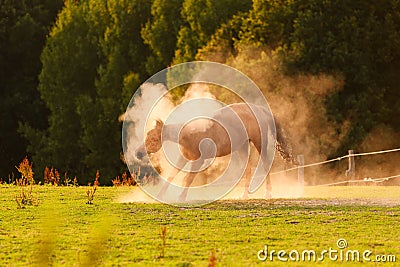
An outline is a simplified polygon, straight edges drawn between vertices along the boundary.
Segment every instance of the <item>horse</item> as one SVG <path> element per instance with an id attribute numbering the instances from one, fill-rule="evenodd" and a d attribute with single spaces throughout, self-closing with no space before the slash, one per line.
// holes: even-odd
<path id="1" fill-rule="evenodd" d="M 181 152 L 176 164 L 176 168 L 179 173 L 189 160 L 192 164 L 190 170 L 184 178 L 185 184 L 184 190 L 179 197 L 179 201 L 184 201 L 187 195 L 188 189 L 192 183 L 199 169 L 203 164 L 206 159 L 225 156 L 237 151 L 240 157 L 247 157 L 250 142 L 253 144 L 261 157 L 264 169 L 268 172 L 267 161 L 272 159 L 267 159 L 266 153 L 262 153 L 268 138 L 268 134 L 275 137 L 275 147 L 285 161 L 298 165 L 293 155 L 291 146 L 288 141 L 285 131 L 275 117 L 264 107 L 253 104 L 243 103 L 235 103 L 223 107 L 215 111 L 211 118 L 201 118 L 196 120 L 190 121 L 185 124 L 165 124 L 160 120 L 156 120 L 154 128 L 147 132 L 144 143 L 135 151 L 136 157 L 140 160 L 147 154 L 155 153 L 160 150 L 164 141 L 171 141 L 178 144 Z M 271 185 L 269 175 L 267 175 L 266 188 L 266 198 L 271 198 Z M 246 174 L 244 198 L 248 198 L 249 178 L 248 172 Z M 169 184 L 175 176 L 172 176 L 167 179 L 168 181 L 159 193 L 159 196 L 165 193 Z M 275 136 L 272 131 L 275 122 Z M 205 142 L 205 140 L 211 141 L 213 142 Z M 269 133 L 261 133 L 265 131 Z"/>

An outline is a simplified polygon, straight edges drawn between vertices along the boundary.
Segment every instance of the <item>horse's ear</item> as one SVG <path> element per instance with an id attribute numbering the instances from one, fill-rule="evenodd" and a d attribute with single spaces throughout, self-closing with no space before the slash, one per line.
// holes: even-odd
<path id="1" fill-rule="evenodd" d="M 156 122 L 156 128 L 162 128 L 163 126 L 163 122 L 159 119 L 157 119 Z"/>

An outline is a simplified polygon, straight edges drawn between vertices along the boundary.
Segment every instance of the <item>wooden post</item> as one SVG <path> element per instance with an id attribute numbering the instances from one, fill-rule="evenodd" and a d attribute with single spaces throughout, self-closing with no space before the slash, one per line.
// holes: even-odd
<path id="1" fill-rule="evenodd" d="M 298 164 L 299 162 L 298 175 L 298 184 L 300 189 L 301 195 L 302 197 L 304 190 L 304 159 L 304 155 L 298 155 L 297 158 Z"/>
<path id="2" fill-rule="evenodd" d="M 350 178 L 350 180 L 355 180 L 355 164 L 354 155 L 354 151 L 352 150 L 348 150 L 349 155 L 348 160 L 348 169 L 346 171 L 346 176 Z"/>

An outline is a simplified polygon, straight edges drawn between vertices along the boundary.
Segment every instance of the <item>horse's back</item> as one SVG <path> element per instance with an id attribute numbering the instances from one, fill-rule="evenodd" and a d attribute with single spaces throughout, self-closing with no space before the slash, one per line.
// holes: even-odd
<path id="1" fill-rule="evenodd" d="M 254 104 L 242 103 L 235 103 L 226 106 L 217 111 L 214 117 L 217 119 L 226 120 L 228 118 L 233 116 L 238 117 L 246 128 L 251 127 L 257 126 L 259 129 L 259 123 L 266 124 L 268 119 L 268 113 L 265 107 L 259 106 Z"/>
<path id="2" fill-rule="evenodd" d="M 243 103 L 235 103 L 226 106 L 220 109 L 216 114 L 216 120 L 220 119 L 224 121 L 229 123 L 229 117 L 233 116 L 240 119 L 239 124 L 236 118 L 235 127 L 240 127 L 240 123 L 245 127 L 247 134 L 249 140 L 254 144 L 257 149 L 261 149 L 262 137 L 261 131 L 266 133 L 269 127 L 273 121 L 272 117 L 270 113 L 265 107 L 253 104 Z M 236 114 L 232 115 L 232 110 Z"/>

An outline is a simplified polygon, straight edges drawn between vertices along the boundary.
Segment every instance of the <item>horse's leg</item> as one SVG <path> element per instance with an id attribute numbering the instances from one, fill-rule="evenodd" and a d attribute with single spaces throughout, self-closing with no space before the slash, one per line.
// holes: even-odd
<path id="1" fill-rule="evenodd" d="M 184 189 L 180 196 L 179 195 L 179 200 L 180 202 L 184 202 L 186 199 L 189 188 L 193 182 L 194 179 L 197 174 L 198 173 L 193 171 L 196 171 L 201 167 L 204 162 L 204 160 L 195 160 L 197 161 L 193 162 L 189 173 L 184 177 L 185 185 L 184 184 Z"/>
<path id="2" fill-rule="evenodd" d="M 271 190 L 272 186 L 271 188 L 270 174 L 268 174 L 266 180 L 266 186 L 265 199 L 270 199 L 272 198 L 271 194 Z"/>
<path id="3" fill-rule="evenodd" d="M 262 166 L 266 172 L 270 171 L 268 170 L 266 164 L 267 160 L 266 155 L 267 157 L 267 154 L 265 150 L 264 153 L 261 153 L 262 148 L 261 147 L 261 143 L 255 142 L 254 144 L 256 148 L 259 153 L 259 156 L 262 157 L 261 162 Z M 269 199 L 272 198 L 271 193 L 272 189 L 270 176 L 269 173 L 267 173 L 266 180 L 266 186 L 265 199 Z"/>
<path id="4" fill-rule="evenodd" d="M 248 151 L 249 147 L 249 143 L 247 141 L 239 151 L 238 149 L 238 157 L 242 164 L 246 164 L 244 173 L 242 178 L 245 180 L 244 191 L 242 197 L 244 199 L 248 199 L 248 195 L 249 191 L 248 188 L 250 183 L 251 177 L 251 170 L 249 162 L 250 158 L 250 152 Z"/>
<path id="5" fill-rule="evenodd" d="M 242 197 L 244 199 L 248 199 L 249 187 L 250 182 L 251 178 L 251 167 L 248 165 L 247 167 L 246 165 L 246 169 L 244 175 L 245 182 L 244 191 Z"/>
<path id="6" fill-rule="evenodd" d="M 162 188 L 158 194 L 158 198 L 161 198 L 165 193 L 167 189 L 172 182 L 176 176 L 183 168 L 186 162 L 186 159 L 180 156 L 176 164 L 176 167 L 174 167 L 174 172 L 167 178 L 167 182 L 165 182 Z"/>

